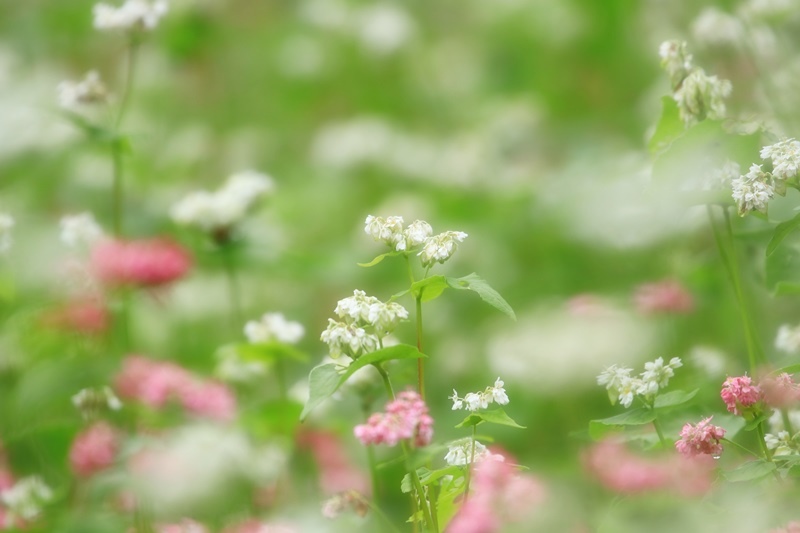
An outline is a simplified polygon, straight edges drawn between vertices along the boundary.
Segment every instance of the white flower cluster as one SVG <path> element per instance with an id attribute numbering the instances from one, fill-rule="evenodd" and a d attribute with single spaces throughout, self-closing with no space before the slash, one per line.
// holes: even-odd
<path id="1" fill-rule="evenodd" d="M 773 168 L 771 175 L 777 180 L 789 180 L 797 176 L 800 169 L 800 142 L 792 138 L 767 146 L 763 147 L 760 153 L 761 158 L 765 160 L 771 160 Z"/>
<path id="2" fill-rule="evenodd" d="M 421 245 L 422 249 L 417 254 L 420 258 L 423 266 L 428 267 L 436 262 L 444 263 L 456 252 L 457 244 L 464 241 L 468 235 L 459 231 L 447 231 L 434 236 L 431 225 L 425 221 L 416 220 L 404 228 L 404 220 L 402 216 L 392 216 L 385 218 L 369 215 L 365 221 L 365 232 L 377 241 L 382 241 L 395 250 L 407 252 Z"/>
<path id="3" fill-rule="evenodd" d="M 779 431 L 778 436 L 768 433 L 763 437 L 767 448 L 773 451 L 773 455 L 790 455 L 796 453 L 797 445 L 793 440 L 788 431 Z"/>
<path id="4" fill-rule="evenodd" d="M 93 9 L 94 21 L 94 27 L 99 30 L 123 30 L 128 31 L 132 30 L 145 31 L 153 30 L 157 25 L 159 21 L 168 11 L 168 3 L 164 0 L 157 0 L 153 2 L 146 0 L 126 0 L 122 6 L 116 7 L 103 3 L 96 4 Z"/>
<path id="5" fill-rule="evenodd" d="M 457 391 L 453 389 L 453 394 L 450 398 L 453 402 L 452 410 L 458 410 L 463 408 L 469 411 L 475 411 L 488 408 L 490 403 L 495 402 L 501 405 L 505 405 L 509 403 L 509 399 L 504 388 L 504 382 L 498 377 L 493 386 L 487 387 L 484 391 L 467 393 L 463 398 L 459 397 Z"/>
<path id="6" fill-rule="evenodd" d="M 735 161 L 728 160 L 719 168 L 714 170 L 711 174 L 705 181 L 703 188 L 707 190 L 724 190 L 730 188 L 733 181 L 741 176 L 740 166 Z"/>
<path id="7" fill-rule="evenodd" d="M 279 313 L 266 313 L 258 320 L 248 321 L 244 328 L 244 333 L 250 343 L 267 343 L 273 341 L 289 344 L 295 344 L 304 336 L 304 328 L 300 323 L 286 320 L 283 314 Z"/>
<path id="8" fill-rule="evenodd" d="M 60 223 L 61 232 L 60 237 L 63 243 L 69 247 L 89 246 L 98 240 L 104 237 L 104 232 L 89 211 L 75 215 L 68 215 L 61 218 Z"/>
<path id="9" fill-rule="evenodd" d="M 11 231 L 15 224 L 15 220 L 9 215 L 4 213 L 0 213 L 0 254 L 7 252 L 11 248 L 12 240 Z"/>
<path id="10" fill-rule="evenodd" d="M 252 170 L 248 170 L 230 176 L 222 188 L 214 192 L 198 191 L 191 193 L 173 206 L 170 213 L 173 220 L 178 224 L 197 227 L 202 230 L 211 232 L 228 229 L 241 220 L 261 197 L 271 192 L 274 188 L 274 183 L 269 176 Z"/>
<path id="11" fill-rule="evenodd" d="M 681 41 L 666 41 L 661 44 L 659 51 L 662 67 L 668 72 L 673 88 L 673 98 L 678 105 L 680 116 L 687 126 L 706 119 L 721 119 L 725 117 L 726 109 L 723 99 L 730 95 L 732 88 L 730 81 L 720 79 L 715 76 L 708 76 L 702 68 L 692 66 L 692 56 L 688 53 L 686 43 Z"/>
<path id="12" fill-rule="evenodd" d="M 635 396 L 640 395 L 652 400 L 660 389 L 667 386 L 670 378 L 674 376 L 674 369 L 683 366 L 681 359 L 677 357 L 673 357 L 668 364 L 664 364 L 663 358 L 659 357 L 655 361 L 645 363 L 645 371 L 641 373 L 639 377 L 631 377 L 633 369 L 616 365 L 606 368 L 597 378 L 598 385 L 606 385 L 612 405 L 618 401 L 627 408 L 631 405 Z"/>
<path id="13" fill-rule="evenodd" d="M 739 215 L 743 216 L 752 211 L 766 212 L 769 200 L 774 197 L 776 191 L 769 173 L 766 173 L 762 170 L 761 165 L 752 164 L 748 173 L 732 180 L 731 184 L 732 190 L 732 197 L 736 201 Z"/>
<path id="14" fill-rule="evenodd" d="M 109 386 L 106 386 L 98 389 L 90 388 L 83 389 L 71 397 L 72 404 L 81 412 L 85 420 L 92 419 L 101 411 L 108 409 L 116 412 L 122 408 L 122 403 Z"/>
<path id="15" fill-rule="evenodd" d="M 18 481 L 10 488 L 0 492 L 0 501 L 6 507 L 7 513 L 5 517 L 6 523 L 1 525 L 8 527 L 13 525 L 18 519 L 26 521 L 34 520 L 41 512 L 42 506 L 53 498 L 52 490 L 37 476 L 29 476 Z"/>
<path id="16" fill-rule="evenodd" d="M 330 355 L 334 359 L 343 354 L 354 359 L 362 355 L 376 350 L 381 344 L 381 339 L 395 329 L 401 320 L 408 320 L 408 311 L 401 305 L 395 302 L 382 302 L 375 297 L 369 296 L 363 291 L 355 290 L 353 296 L 340 300 L 334 311 L 342 321 L 329 320 L 327 329 L 321 333 L 321 340 L 329 345 Z"/>
<path id="17" fill-rule="evenodd" d="M 482 461 L 488 459 L 504 461 L 504 456 L 497 454 L 492 454 L 483 444 L 478 441 L 474 441 L 474 450 L 473 447 L 473 440 L 469 437 L 452 442 L 449 446 L 448 451 L 444 458 L 445 462 L 451 466 L 461 466 Z"/>
<path id="18" fill-rule="evenodd" d="M 779 328 L 774 344 L 777 349 L 790 354 L 795 354 L 800 352 L 800 325 L 793 327 L 787 324 L 783 324 Z"/>
<path id="19" fill-rule="evenodd" d="M 74 109 L 84 105 L 103 104 L 109 100 L 109 94 L 97 71 L 92 70 L 87 73 L 84 79 L 78 82 L 67 80 L 60 82 L 56 87 L 59 105 L 65 109 Z"/>

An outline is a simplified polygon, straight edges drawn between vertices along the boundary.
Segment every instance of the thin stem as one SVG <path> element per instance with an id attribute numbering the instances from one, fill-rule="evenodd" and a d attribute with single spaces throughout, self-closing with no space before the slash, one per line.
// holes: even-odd
<path id="1" fill-rule="evenodd" d="M 369 507 L 384 523 L 390 530 L 396 533 L 400 533 L 400 532 L 381 509 L 379 506 L 365 498 L 363 500 Z"/>
<path id="2" fill-rule="evenodd" d="M 422 352 L 423 346 L 423 336 L 422 313 L 422 299 L 421 301 L 422 294 L 416 297 L 416 323 L 417 345 L 418 351 Z M 424 371 L 424 361 L 422 357 L 417 360 L 418 372 L 418 391 L 422 400 L 425 400 Z"/>
<path id="3" fill-rule="evenodd" d="M 781 415 L 784 425 L 784 429 L 791 435 L 795 434 L 791 420 L 789 416 L 788 410 L 784 408 L 780 409 Z"/>
<path id="4" fill-rule="evenodd" d="M 660 423 L 656 417 L 653 421 L 653 424 L 660 441 L 662 448 L 666 448 L 668 443 L 664 436 Z"/>
<path id="5" fill-rule="evenodd" d="M 764 457 L 767 461 L 772 462 L 772 455 L 770 450 L 766 447 L 764 425 L 763 421 L 756 426 L 760 447 Z"/>
<path id="6" fill-rule="evenodd" d="M 127 55 L 125 79 L 120 105 L 114 126 L 115 130 L 119 130 L 130 100 L 130 95 L 132 91 L 135 72 L 136 61 L 138 56 L 139 41 L 135 36 L 131 36 L 127 51 Z"/>
<path id="7" fill-rule="evenodd" d="M 471 449 L 470 458 L 466 474 L 465 485 L 464 501 L 466 502 L 469 496 L 470 489 L 471 475 L 471 471 L 474 463 L 475 453 L 476 443 L 475 445 L 476 429 L 477 425 L 473 425 L 472 428 L 471 445 Z"/>
<path id="8" fill-rule="evenodd" d="M 288 396 L 286 375 L 285 368 L 285 363 L 282 357 L 276 357 L 275 366 L 275 372 L 278 389 L 281 400 L 286 400 Z"/>
<path id="9" fill-rule="evenodd" d="M 413 271 L 408 254 L 407 253 L 403 255 L 406 263 L 408 276 L 409 276 L 410 283 L 413 285 L 415 283 L 415 279 Z"/>
<path id="10" fill-rule="evenodd" d="M 243 321 L 243 315 L 240 296 L 238 275 L 234 253 L 229 244 L 224 246 L 222 250 L 225 270 L 228 284 L 228 292 L 232 326 L 234 330 L 239 328 Z"/>
<path id="11" fill-rule="evenodd" d="M 378 371 L 382 379 L 387 395 L 392 402 L 396 398 L 388 374 L 384 368 L 382 367 L 380 363 L 373 363 L 373 365 Z"/>
<path id="12" fill-rule="evenodd" d="M 402 445 L 403 451 L 406 457 L 406 466 L 411 478 L 417 494 L 419 503 L 422 509 L 426 525 L 431 532 L 438 533 L 438 529 L 433 520 L 429 505 L 428 504 L 424 489 L 415 468 L 410 463 L 409 459 L 410 455 L 410 451 L 407 443 L 403 440 Z"/>
<path id="13" fill-rule="evenodd" d="M 723 438 L 719 440 L 721 440 L 736 447 L 753 456 L 757 458 L 761 458 L 759 454 L 731 440 L 726 438 Z"/>
<path id="14" fill-rule="evenodd" d="M 375 455 L 374 446 L 371 444 L 367 444 L 366 449 L 367 455 L 372 487 L 372 497 L 376 500 L 379 495 L 379 481 L 377 469 L 377 463 Z M 362 402 L 362 410 L 365 420 L 369 419 L 371 408 L 371 401 L 366 400 Z"/>

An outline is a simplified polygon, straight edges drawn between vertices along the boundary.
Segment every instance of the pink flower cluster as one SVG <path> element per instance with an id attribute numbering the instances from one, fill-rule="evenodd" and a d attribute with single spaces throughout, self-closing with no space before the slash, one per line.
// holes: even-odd
<path id="1" fill-rule="evenodd" d="M 800 521 L 792 521 L 784 527 L 777 529 L 771 530 L 770 533 L 800 533 Z"/>
<path id="2" fill-rule="evenodd" d="M 758 383 L 763 392 L 765 402 L 770 406 L 774 408 L 786 408 L 797 404 L 800 400 L 800 385 L 794 382 L 791 375 L 784 372 L 775 377 L 770 377 L 763 379 Z"/>
<path id="3" fill-rule="evenodd" d="M 718 426 L 712 425 L 710 422 L 713 417 L 709 417 L 701 421 L 695 426 L 689 423 L 685 424 L 680 434 L 681 439 L 675 443 L 676 449 L 682 454 L 688 457 L 692 457 L 698 455 L 704 455 L 718 456 L 722 453 L 723 448 L 719 441 L 725 434 L 725 430 Z"/>
<path id="4" fill-rule="evenodd" d="M 736 377 L 728 377 L 724 383 L 721 392 L 721 398 L 726 404 L 728 411 L 738 415 L 742 414 L 739 408 L 747 408 L 753 406 L 763 399 L 763 393 L 760 387 L 753 384 L 751 378 L 747 375 Z"/>
<path id="5" fill-rule="evenodd" d="M 98 334 L 107 330 L 110 322 L 110 315 L 104 304 L 97 299 L 89 298 L 71 301 L 47 313 L 44 317 L 45 324 L 53 327 L 84 334 Z"/>
<path id="6" fill-rule="evenodd" d="M 692 295 L 678 282 L 674 280 L 665 280 L 659 282 L 639 285 L 636 290 L 633 297 L 635 308 L 644 314 L 667 313 L 691 313 L 694 308 L 694 301 Z"/>
<path id="7" fill-rule="evenodd" d="M 612 491 L 625 494 L 632 494 L 657 491 L 667 491 L 689 496 L 707 493 L 711 488 L 713 470 L 716 464 L 711 457 L 702 455 L 689 458 L 681 455 L 674 455 L 650 459 L 633 454 L 623 443 L 610 438 L 594 445 L 583 455 L 584 465 L 588 472 L 604 486 Z"/>
<path id="8" fill-rule="evenodd" d="M 160 524 L 155 526 L 156 533 L 209 533 L 209 530 L 204 525 L 191 519 L 185 518 L 178 523 L 168 524 Z"/>
<path id="9" fill-rule="evenodd" d="M 211 381 L 201 380 L 174 363 L 163 361 L 155 361 L 139 355 L 132 355 L 125 358 L 122 371 L 116 377 L 115 386 L 120 396 L 136 400 L 155 408 L 163 407 L 169 399 L 177 399 L 188 412 L 224 421 L 233 420 L 236 410 L 236 400 L 232 392 L 223 384 Z"/>
<path id="10" fill-rule="evenodd" d="M 310 450 L 317 464 L 319 470 L 321 490 L 325 495 L 332 495 L 350 490 L 354 490 L 362 494 L 369 495 L 371 491 L 369 482 L 365 474 L 356 468 L 348 456 L 339 436 L 334 432 L 319 430 L 308 430 L 299 434 L 297 438 L 299 446 Z"/>
<path id="11" fill-rule="evenodd" d="M 91 269 L 101 282 L 110 286 L 131 285 L 145 287 L 153 287 L 167 284 L 184 276 L 191 267 L 191 260 L 187 251 L 171 240 L 165 239 L 147 239 L 134 241 L 106 240 L 100 241 L 91 251 Z"/>
<path id="12" fill-rule="evenodd" d="M 498 533 L 504 530 L 505 524 L 523 521 L 545 501 L 547 492 L 543 484 L 533 476 L 518 474 L 514 466 L 503 461 L 488 459 L 478 464 L 475 468 L 471 483 L 471 492 L 469 497 L 463 504 L 446 529 L 447 533 Z"/>
<path id="13" fill-rule="evenodd" d="M 104 422 L 98 422 L 85 430 L 76 437 L 72 444 L 69 454 L 70 467 L 79 477 L 88 477 L 112 465 L 115 459 L 119 445 L 118 435 L 112 427 Z"/>
<path id="14" fill-rule="evenodd" d="M 354 434 L 364 445 L 373 444 L 386 444 L 394 447 L 400 440 L 413 438 L 415 446 L 425 446 L 431 442 L 433 434 L 433 419 L 428 413 L 428 407 L 416 391 L 404 391 L 397 395 L 396 399 L 388 403 L 385 408 L 386 412 L 372 414 L 366 424 L 359 425 L 354 428 Z"/>

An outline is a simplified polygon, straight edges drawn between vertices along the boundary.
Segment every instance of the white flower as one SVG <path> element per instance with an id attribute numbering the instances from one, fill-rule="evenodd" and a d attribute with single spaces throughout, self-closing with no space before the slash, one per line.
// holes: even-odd
<path id="1" fill-rule="evenodd" d="M 286 344 L 295 344 L 304 336 L 304 328 L 299 322 L 289 321 L 280 313 L 266 313 L 258 321 L 248 321 L 244 328 L 244 333 L 250 343 L 267 343 L 274 340 Z"/>
<path id="2" fill-rule="evenodd" d="M 215 375 L 225 382 L 245 383 L 252 382 L 265 376 L 267 372 L 266 364 L 262 361 L 254 360 L 245 360 L 234 347 L 224 347 L 218 350 L 216 356 L 218 361 L 214 371 Z"/>
<path id="3" fill-rule="evenodd" d="M 395 302 L 390 302 L 386 303 L 380 302 L 369 305 L 367 321 L 374 327 L 375 331 L 380 337 L 391 332 L 396 328 L 400 321 L 408 319 L 408 311 L 401 305 Z"/>
<path id="4" fill-rule="evenodd" d="M 414 31 L 413 21 L 406 12 L 398 7 L 395 3 L 383 2 L 366 7 L 358 11 L 354 21 L 356 25 L 355 29 L 363 45 L 370 51 L 378 55 L 384 55 L 389 54 L 399 49 L 408 42 Z"/>
<path id="5" fill-rule="evenodd" d="M 148 31 L 154 29 L 160 20 L 167 12 L 168 6 L 166 0 L 156 0 L 152 3 L 147 0 L 126 0 L 124 4 L 117 8 L 104 3 L 98 3 L 93 7 L 94 27 L 99 30 L 143 30 Z"/>
<path id="6" fill-rule="evenodd" d="M 443 263 L 450 258 L 457 248 L 457 244 L 462 241 L 468 236 L 466 233 L 457 231 L 447 231 L 427 239 L 422 249 L 418 254 L 420 257 L 423 266 L 428 267 L 436 262 Z"/>
<path id="7" fill-rule="evenodd" d="M 59 105 L 63 108 L 68 109 L 74 109 L 87 104 L 100 104 L 108 102 L 109 96 L 108 92 L 97 71 L 92 70 L 86 74 L 85 78 L 81 81 L 77 82 L 67 80 L 59 83 L 56 89 L 58 98 Z"/>
<path id="8" fill-rule="evenodd" d="M 475 411 L 479 409 L 486 409 L 489 404 L 489 398 L 485 395 L 481 393 L 471 393 L 473 392 L 465 394 L 464 401 L 466 405 L 467 410 L 471 411 Z"/>
<path id="9" fill-rule="evenodd" d="M 15 224 L 14 218 L 9 215 L 4 213 L 0 213 L 0 254 L 6 252 L 10 249 L 12 242 L 12 238 L 11 231 Z"/>
<path id="10" fill-rule="evenodd" d="M 732 197 L 737 202 L 739 216 L 743 216 L 750 212 L 755 211 L 766 212 L 769 200 L 774 197 L 775 190 L 768 173 L 763 172 L 760 165 L 753 164 L 747 174 L 732 181 Z"/>
<path id="11" fill-rule="evenodd" d="M 492 455 L 486 447 L 478 441 L 474 441 L 474 450 L 473 447 L 473 442 L 471 438 L 466 438 L 452 442 L 449 447 L 448 451 L 444 459 L 447 464 L 451 466 L 462 466 L 474 462 L 476 463 Z M 470 460 L 474 457 L 474 461 Z"/>
<path id="12" fill-rule="evenodd" d="M 104 232 L 89 211 L 75 215 L 68 215 L 61 218 L 60 223 L 61 232 L 60 237 L 63 243 L 70 247 L 89 246 L 104 236 Z"/>
<path id="13" fill-rule="evenodd" d="M 329 318 L 329 324 L 326 330 L 322 332 L 320 339 L 324 342 L 329 345 L 330 357 L 335 359 L 342 355 L 346 355 L 354 359 L 364 354 L 372 352 L 376 350 L 378 346 L 378 339 L 373 335 L 367 333 L 364 329 L 355 325 L 335 321 Z"/>
<path id="14" fill-rule="evenodd" d="M 403 233 L 403 226 L 404 220 L 402 216 L 390 216 L 385 219 L 369 215 L 365 221 L 365 232 L 370 235 L 377 241 L 382 241 L 397 251 L 406 251 L 406 239 Z"/>
<path id="15" fill-rule="evenodd" d="M 491 392 L 493 400 L 497 403 L 501 405 L 505 405 L 509 403 L 509 399 L 504 388 L 504 382 L 498 377 L 493 387 L 491 387 Z"/>
<path id="16" fill-rule="evenodd" d="M 787 353 L 794 354 L 800 352 L 800 325 L 793 327 L 786 324 L 780 326 L 774 343 L 776 348 Z"/>
<path id="17" fill-rule="evenodd" d="M 704 189 L 709 190 L 717 190 L 730 188 L 733 180 L 737 178 L 741 175 L 740 166 L 735 162 L 727 160 L 722 167 L 715 169 L 704 183 Z"/>
<path id="18" fill-rule="evenodd" d="M 405 229 L 404 234 L 407 248 L 413 248 L 425 242 L 432 234 L 432 227 L 426 221 L 416 220 Z"/>
<path id="19" fill-rule="evenodd" d="M 338 301 L 334 312 L 341 318 L 351 322 L 369 323 L 370 309 L 372 305 L 382 303 L 376 298 L 371 296 L 367 296 L 365 292 L 360 290 L 354 290 L 353 297 L 348 297 Z"/>
<path id="20" fill-rule="evenodd" d="M 457 410 L 466 407 L 470 411 L 475 411 L 479 409 L 487 409 L 490 403 L 495 402 L 501 405 L 505 405 L 509 403 L 509 399 L 504 388 L 504 382 L 498 377 L 493 386 L 487 387 L 484 391 L 467 393 L 463 398 L 459 397 L 457 391 L 453 389 L 453 394 L 450 398 L 453 402 L 452 410 Z"/>
<path id="21" fill-rule="evenodd" d="M 761 159 L 771 159 L 773 166 L 772 175 L 775 179 L 782 180 L 787 180 L 797 176 L 800 165 L 800 142 L 794 139 L 786 139 L 786 140 L 767 146 L 763 147 L 760 153 Z"/>
<path id="22" fill-rule="evenodd" d="M 688 74 L 692 68 L 692 55 L 688 53 L 687 47 L 687 43 L 683 41 L 670 40 L 662 43 L 659 48 L 659 55 L 661 58 L 661 65 L 667 72 L 674 86 L 677 86 Z"/>
<path id="23" fill-rule="evenodd" d="M 692 32 L 696 40 L 702 42 L 713 45 L 717 45 L 738 44 L 744 37 L 745 30 L 741 20 L 737 17 L 721 10 L 715 7 L 706 7 L 698 16 L 692 24 Z"/>
<path id="24" fill-rule="evenodd" d="M 230 195 L 237 198 L 244 204 L 248 206 L 265 195 L 273 192 L 275 186 L 272 177 L 254 170 L 246 170 L 230 175 L 220 193 L 224 195 Z"/>
<path id="25" fill-rule="evenodd" d="M 674 369 L 683 366 L 679 357 L 672 358 L 666 366 L 664 365 L 663 358 L 659 357 L 655 361 L 645 363 L 645 370 L 640 376 L 641 384 L 637 393 L 646 396 L 652 396 L 656 394 L 659 389 L 667 386 L 670 378 L 674 376 Z"/>
<path id="26" fill-rule="evenodd" d="M 624 407 L 629 408 L 631 405 L 635 396 L 639 393 L 638 391 L 642 389 L 643 384 L 641 380 L 637 378 L 627 378 L 622 380 L 617 390 L 618 394 L 618 400 Z"/>
<path id="27" fill-rule="evenodd" d="M 774 450 L 773 455 L 788 455 L 793 453 L 792 439 L 787 431 L 780 431 L 777 436 L 769 433 L 764 436 L 764 439 L 767 449 Z"/>
<path id="28" fill-rule="evenodd" d="M 449 397 L 453 402 L 452 410 L 458 410 L 462 409 L 463 405 L 463 400 L 459 398 L 457 391 L 453 388 L 453 396 Z"/>
<path id="29" fill-rule="evenodd" d="M 607 390 L 616 392 L 624 381 L 629 378 L 632 371 L 632 368 L 622 367 L 618 367 L 615 363 L 602 372 L 597 377 L 597 385 L 605 385 Z"/>
<path id="30" fill-rule="evenodd" d="M 721 119 L 725 117 L 726 109 L 723 99 L 730 95 L 732 88 L 730 81 L 720 79 L 715 76 L 708 76 L 701 68 L 695 68 L 685 77 L 680 85 L 675 91 L 673 97 L 678 106 L 680 115 L 685 124 L 690 125 L 706 119 Z"/>
<path id="31" fill-rule="evenodd" d="M 105 386 L 99 389 L 87 388 L 81 390 L 72 396 L 71 400 L 73 404 L 82 414 L 85 419 L 91 419 L 101 410 L 106 408 L 116 412 L 122 408 L 122 403 L 109 386 Z"/>
<path id="32" fill-rule="evenodd" d="M 18 518 L 27 521 L 35 519 L 41 512 L 42 506 L 53 498 L 52 490 L 37 476 L 29 476 L 18 481 L 10 488 L 0 492 L 0 500 L 7 508 L 8 515 L 6 517 L 6 521 L 13 524 Z"/>

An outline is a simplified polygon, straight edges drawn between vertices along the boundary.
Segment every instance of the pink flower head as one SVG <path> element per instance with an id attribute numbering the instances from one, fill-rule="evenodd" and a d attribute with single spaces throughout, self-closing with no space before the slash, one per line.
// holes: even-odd
<path id="1" fill-rule="evenodd" d="M 759 387 L 763 390 L 764 400 L 770 407 L 777 408 L 786 408 L 797 404 L 800 400 L 800 385 L 794 382 L 791 375 L 785 372 L 775 377 L 770 377 L 763 379 L 759 382 Z"/>
<path id="2" fill-rule="evenodd" d="M 719 456 L 723 450 L 719 440 L 723 438 L 725 434 L 725 430 L 721 427 L 710 424 L 712 417 L 701 420 L 695 427 L 689 423 L 685 424 L 680 434 L 681 438 L 675 444 L 676 449 L 682 454 L 689 457 L 704 454 L 714 456 Z"/>
<path id="3" fill-rule="evenodd" d="M 188 412 L 222 421 L 229 421 L 234 418 L 236 411 L 236 399 L 228 387 L 221 383 L 215 382 L 196 382 L 183 386 L 179 394 L 182 405 Z"/>
<path id="4" fill-rule="evenodd" d="M 641 312 L 646 314 L 665 313 L 685 314 L 694 311 L 694 300 L 691 294 L 678 282 L 674 280 L 665 280 L 659 282 L 639 285 L 636 290 L 633 298 L 635 307 Z"/>
<path id="5" fill-rule="evenodd" d="M 69 302 L 59 308 L 47 313 L 44 318 L 45 324 L 58 328 L 85 334 L 97 334 L 106 331 L 109 325 L 110 319 L 108 311 L 104 305 L 98 299 L 83 299 Z"/>
<path id="6" fill-rule="evenodd" d="M 738 415 L 742 414 L 739 408 L 748 408 L 758 403 L 763 397 L 763 392 L 757 385 L 753 385 L 751 378 L 745 375 L 738 377 L 728 377 L 724 383 L 721 392 L 721 397 L 726 404 L 728 411 Z"/>
<path id="7" fill-rule="evenodd" d="M 425 446 L 431 442 L 433 434 L 433 420 L 428 413 L 428 407 L 416 391 L 406 391 L 398 394 L 396 399 L 388 403 L 385 408 L 386 412 L 372 414 L 366 424 L 359 425 L 354 428 L 354 434 L 364 445 L 371 444 L 386 444 L 394 447 L 400 440 L 413 438 L 415 446 Z"/>
<path id="8" fill-rule="evenodd" d="M 147 287 L 153 287 L 167 284 L 184 276 L 191 267 L 191 260 L 188 252 L 171 240 L 159 238 L 133 241 L 109 240 L 100 241 L 93 249 L 91 255 L 91 269 L 102 282 L 111 286 L 129 285 Z"/>
<path id="9" fill-rule="evenodd" d="M 769 532 L 771 533 L 800 533 L 800 521 L 792 521 L 784 527 L 778 529 L 774 529 Z"/>
<path id="10" fill-rule="evenodd" d="M 178 523 L 156 525 L 155 529 L 157 533 L 209 533 L 209 530 L 203 525 L 191 519 L 185 518 Z"/>
<path id="11" fill-rule="evenodd" d="M 98 422 L 79 434 L 73 442 L 69 454 L 70 467 L 79 477 L 88 477 L 112 465 L 115 459 L 119 445 L 117 433 L 111 426 L 104 422 Z"/>
<path id="12" fill-rule="evenodd" d="M 286 524 L 275 523 L 271 524 L 254 519 L 251 519 L 244 522 L 230 526 L 224 529 L 223 533 L 298 533 L 298 530 L 291 526 Z"/>
<path id="13" fill-rule="evenodd" d="M 352 490 L 368 495 L 371 491 L 369 481 L 363 472 L 354 465 L 337 433 L 319 430 L 307 430 L 298 435 L 298 445 L 310 449 L 319 471 L 321 491 L 326 495 L 332 495 Z"/>

